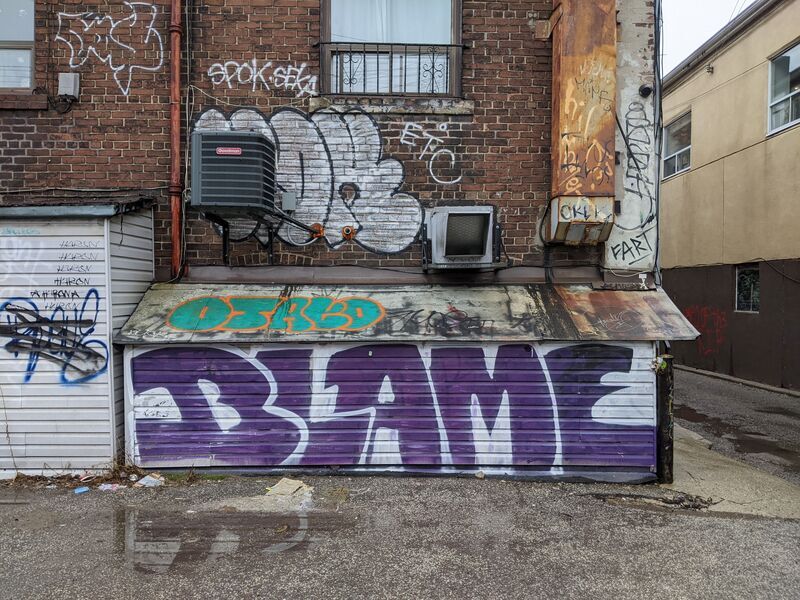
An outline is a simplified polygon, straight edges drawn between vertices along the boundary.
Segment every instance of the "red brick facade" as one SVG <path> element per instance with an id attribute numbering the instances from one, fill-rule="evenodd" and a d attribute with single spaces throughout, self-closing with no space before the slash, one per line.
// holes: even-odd
<path id="1" fill-rule="evenodd" d="M 402 198 L 410 207 L 413 198 L 424 208 L 450 204 L 492 204 L 498 208 L 506 251 L 517 265 L 542 265 L 545 261 L 538 231 L 550 194 L 551 44 L 534 38 L 533 21 L 550 15 L 551 1 L 463 1 L 462 20 L 463 51 L 462 100 L 367 99 L 312 97 L 311 88 L 320 89 L 320 0 L 202 0 L 192 9 L 184 29 L 191 44 L 189 90 L 183 94 L 192 124 L 203 111 L 216 108 L 229 116 L 239 108 L 255 107 L 267 121 L 290 106 L 307 115 L 333 104 L 333 108 L 366 107 L 369 114 L 352 126 L 374 125 L 380 149 L 371 149 L 368 160 L 398 160 L 403 171 L 392 171 L 399 189 L 386 191 L 373 177 L 360 194 Z M 0 190 L 59 188 L 159 188 L 156 221 L 157 267 L 169 267 L 169 209 L 166 188 L 169 177 L 169 1 L 136 4 L 137 22 L 131 27 L 131 10 L 120 1 L 37 3 L 36 86 L 53 97 L 59 72 L 78 72 L 81 76 L 80 100 L 64 115 L 53 109 L 19 110 L 7 96 L 0 97 Z M 274 247 L 277 265 L 420 266 L 421 256 L 419 241 L 384 245 L 373 240 L 398 229 L 384 203 L 376 212 L 387 215 L 387 223 L 365 235 L 367 249 L 353 241 L 292 246 L 278 241 Z M 186 254 L 189 265 L 221 263 L 220 239 L 208 222 L 189 212 L 186 228 Z M 267 264 L 267 252 L 256 240 L 233 244 L 233 265 Z M 546 259 L 556 264 L 599 263 L 597 250 L 556 247 Z M 88 52 L 94 32 L 114 42 Z M 6 199 L 40 195 L 44 193 L 0 194 Z M 71 30 L 85 30 L 82 49 Z M 62 196 L 81 193 L 61 190 L 47 193 Z"/>

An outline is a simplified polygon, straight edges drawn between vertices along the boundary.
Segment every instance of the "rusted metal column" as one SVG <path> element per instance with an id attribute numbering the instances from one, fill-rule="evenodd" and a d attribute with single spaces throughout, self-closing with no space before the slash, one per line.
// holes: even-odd
<path id="1" fill-rule="evenodd" d="M 181 171 L 181 48 L 182 29 L 181 16 L 182 9 L 181 0 L 171 0 L 170 41 L 170 153 L 171 158 L 169 191 L 170 199 L 171 221 L 171 269 L 173 278 L 179 276 L 183 260 L 183 219 Z"/>
<path id="2" fill-rule="evenodd" d="M 566 243 L 598 243 L 606 240 L 612 226 L 615 189 L 616 78 L 617 34 L 616 0 L 554 0 L 555 11 L 551 19 L 553 30 L 553 71 L 551 216 L 569 227 L 571 221 L 597 224 L 590 232 L 577 229 L 579 236 L 576 240 L 572 231 Z M 564 240 L 565 232 L 552 231 L 550 238 Z"/>
<path id="3" fill-rule="evenodd" d="M 657 441 L 657 474 L 659 483 L 673 483 L 674 431 L 674 415 L 673 411 L 674 393 L 674 377 L 673 356 L 665 354 L 658 358 L 657 375 L 657 406 L 658 418 Z"/>

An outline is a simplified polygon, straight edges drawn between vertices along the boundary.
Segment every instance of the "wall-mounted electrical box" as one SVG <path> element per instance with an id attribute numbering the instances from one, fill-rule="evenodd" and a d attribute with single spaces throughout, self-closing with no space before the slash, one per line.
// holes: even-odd
<path id="1" fill-rule="evenodd" d="M 75 100 L 79 99 L 80 91 L 80 77 L 79 73 L 58 73 L 58 96 L 65 97 Z"/>
<path id="2" fill-rule="evenodd" d="M 198 210 L 221 217 L 240 217 L 252 213 L 270 213 L 274 211 L 276 195 L 276 149 L 274 143 L 258 132 L 244 131 L 231 132 L 195 131 L 192 135 L 192 183 L 191 206 Z"/>
<path id="3" fill-rule="evenodd" d="M 434 269 L 481 269 L 494 268 L 500 260 L 501 231 L 495 215 L 495 208 L 491 206 L 470 206 L 468 207 L 441 207 L 432 209 L 427 213 L 425 227 L 427 248 L 429 243 L 430 254 L 424 266 Z"/>
<path id="4" fill-rule="evenodd" d="M 596 245 L 607 241 L 609 237 L 614 224 L 614 197 L 605 197 L 562 196 L 551 200 L 549 212 L 549 222 L 546 228 L 546 241 L 552 243 L 562 243 L 568 245 Z"/>

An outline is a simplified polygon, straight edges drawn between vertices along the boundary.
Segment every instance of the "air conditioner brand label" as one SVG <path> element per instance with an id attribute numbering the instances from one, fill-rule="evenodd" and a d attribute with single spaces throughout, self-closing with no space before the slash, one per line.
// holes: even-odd
<path id="1" fill-rule="evenodd" d="M 221 156 L 242 156 L 242 148 L 238 147 L 216 147 L 216 155 Z"/>

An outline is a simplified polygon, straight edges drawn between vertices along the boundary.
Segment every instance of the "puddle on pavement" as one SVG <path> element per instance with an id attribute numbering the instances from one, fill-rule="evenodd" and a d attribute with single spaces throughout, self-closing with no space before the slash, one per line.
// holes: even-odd
<path id="1" fill-rule="evenodd" d="M 800 418 L 800 412 L 793 410 L 781 407 L 764 407 L 755 409 L 755 411 L 764 414 L 769 414 L 783 416 L 791 418 Z"/>
<path id="2" fill-rule="evenodd" d="M 119 551 L 123 553 L 128 568 L 147 573 L 166 573 L 183 565 L 206 564 L 242 556 L 252 557 L 259 554 L 266 558 L 285 552 L 305 550 L 316 541 L 316 533 L 348 527 L 341 515 L 333 513 L 302 513 L 286 514 L 230 512 L 160 513 L 131 508 L 116 512 Z"/>
<path id="3" fill-rule="evenodd" d="M 709 416 L 699 412 L 688 406 L 675 406 L 675 414 L 677 418 L 701 425 L 716 437 L 722 438 L 732 443 L 736 451 L 740 453 L 754 455 L 770 455 L 778 459 L 776 463 L 794 472 L 800 472 L 800 454 L 785 448 L 777 441 L 767 435 L 756 431 L 742 430 L 718 418 Z M 766 409 L 761 412 L 768 412 Z"/>

